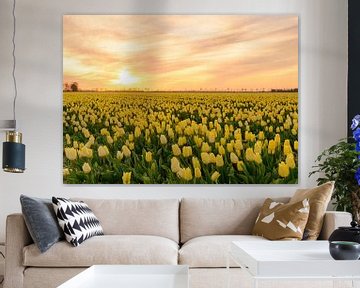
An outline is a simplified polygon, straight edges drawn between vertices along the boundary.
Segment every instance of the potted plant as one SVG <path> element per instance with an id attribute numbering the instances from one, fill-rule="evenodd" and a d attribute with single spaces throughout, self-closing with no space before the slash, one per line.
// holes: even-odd
<path id="1" fill-rule="evenodd" d="M 357 115 L 353 118 L 351 128 L 353 132 L 353 137 L 349 137 L 349 139 L 342 139 L 338 143 L 323 151 L 316 159 L 317 165 L 313 166 L 314 170 L 308 175 L 310 176 L 316 173 L 320 173 L 320 177 L 316 180 L 319 185 L 329 181 L 335 181 L 334 192 L 332 196 L 333 202 L 337 211 L 347 211 L 353 214 L 353 219 L 359 223 L 360 217 L 360 115 Z"/>

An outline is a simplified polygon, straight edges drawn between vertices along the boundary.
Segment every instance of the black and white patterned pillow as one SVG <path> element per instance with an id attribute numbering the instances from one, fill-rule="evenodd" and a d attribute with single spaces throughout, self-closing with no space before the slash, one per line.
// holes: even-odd
<path id="1" fill-rule="evenodd" d="M 75 246 L 78 246 L 87 239 L 99 235 L 104 235 L 103 230 L 101 226 L 99 221 L 94 214 L 87 204 L 81 201 L 79 202 L 72 201 L 68 199 L 56 197 L 52 197 L 52 201 L 55 213 L 58 220 L 60 226 L 63 230 L 67 241 Z"/>

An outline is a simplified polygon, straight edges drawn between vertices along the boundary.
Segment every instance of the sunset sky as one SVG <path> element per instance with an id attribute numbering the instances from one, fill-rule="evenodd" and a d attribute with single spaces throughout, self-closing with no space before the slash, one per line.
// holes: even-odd
<path id="1" fill-rule="evenodd" d="M 158 90 L 206 90 L 292 88 L 298 88 L 298 16 L 235 15 L 167 15 L 65 15 L 63 19 L 63 82 L 78 82 L 81 89 L 93 89 L 97 88 L 113 90 L 119 90 L 132 88 Z"/>

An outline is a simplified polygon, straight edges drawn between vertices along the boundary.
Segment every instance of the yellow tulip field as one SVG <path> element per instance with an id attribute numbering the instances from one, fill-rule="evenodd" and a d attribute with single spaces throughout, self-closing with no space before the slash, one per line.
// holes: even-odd
<path id="1" fill-rule="evenodd" d="M 298 92 L 142 92 L 130 91 L 128 92 L 63 92 L 63 143 L 64 147 L 63 174 L 64 183 L 74 184 L 235 184 L 298 183 Z"/>

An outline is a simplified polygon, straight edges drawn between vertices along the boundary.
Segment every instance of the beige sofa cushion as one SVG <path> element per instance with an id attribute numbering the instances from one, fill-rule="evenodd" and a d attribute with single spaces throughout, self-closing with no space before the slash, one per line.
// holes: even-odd
<path id="1" fill-rule="evenodd" d="M 126 235 L 105 235 L 94 237 L 88 240 L 81 245 L 75 248 L 65 241 L 58 242 L 50 249 L 45 253 L 41 253 L 34 244 L 24 247 L 23 254 L 23 261 L 25 266 L 48 267 L 86 267 L 97 264 L 140 264 L 144 265 L 159 264 L 165 264 L 176 265 L 178 261 L 178 244 L 167 238 L 156 236 Z"/>
<path id="2" fill-rule="evenodd" d="M 249 235 L 219 235 L 217 236 L 203 236 L 192 239 L 185 243 L 179 251 L 179 264 L 186 265 L 198 268 L 213 267 L 217 268 L 222 267 L 226 267 L 227 261 L 227 257 L 230 246 L 232 241 L 269 241 L 262 237 Z M 238 267 L 234 261 L 230 261 L 230 267 Z"/>
<path id="3" fill-rule="evenodd" d="M 330 202 L 334 187 L 334 181 L 331 181 L 310 189 L 298 189 L 290 200 L 290 203 L 294 203 L 305 199 L 309 199 L 310 207 L 310 212 L 309 216 L 308 221 L 305 228 L 306 234 L 305 240 L 316 240 L 319 236 L 323 225 L 323 221 L 326 210 L 329 203 Z"/>
<path id="4" fill-rule="evenodd" d="M 181 243 L 184 243 L 189 240 L 196 237 L 208 235 L 250 235 L 254 224 L 264 200 L 264 198 L 256 199 L 205 199 L 185 198 L 181 200 L 180 211 L 180 231 Z M 283 198 L 276 200 L 286 202 L 289 199 Z"/>
<path id="5" fill-rule="evenodd" d="M 252 232 L 253 235 L 262 236 L 270 240 L 301 240 L 303 236 L 304 231 L 309 215 L 309 203 L 308 198 L 295 203 L 288 203 L 286 204 L 267 198 L 264 203 L 260 211 Z"/>
<path id="6" fill-rule="evenodd" d="M 179 243 L 179 199 L 142 199 L 138 200 L 118 199 L 84 199 L 76 198 L 77 201 L 81 200 L 85 202 L 93 212 L 99 220 L 106 235 L 152 235 L 166 237 Z"/>

